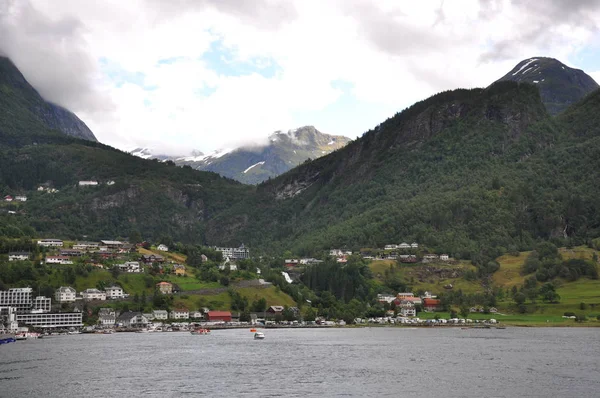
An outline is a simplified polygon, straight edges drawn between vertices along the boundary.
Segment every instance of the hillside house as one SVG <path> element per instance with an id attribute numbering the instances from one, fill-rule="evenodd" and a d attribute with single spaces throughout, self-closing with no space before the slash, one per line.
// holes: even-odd
<path id="1" fill-rule="evenodd" d="M 402 300 L 400 304 L 397 306 L 398 312 L 398 314 L 404 317 L 412 317 L 416 316 L 416 310 L 415 306 L 413 302 L 408 300 Z"/>
<path id="2" fill-rule="evenodd" d="M 204 317 L 204 312 L 202 311 L 193 311 L 189 313 L 189 317 L 193 319 L 203 319 Z"/>
<path id="3" fill-rule="evenodd" d="M 69 258 L 71 257 L 63 256 L 47 256 L 45 262 L 47 264 L 57 264 L 68 265 L 73 264 L 73 261 Z"/>
<path id="4" fill-rule="evenodd" d="M 120 299 L 124 298 L 124 291 L 122 287 L 117 285 L 112 285 L 114 286 L 107 287 L 104 289 L 106 293 L 106 297 L 109 299 Z"/>
<path id="5" fill-rule="evenodd" d="M 223 322 L 231 322 L 232 318 L 232 315 L 230 311 L 209 311 L 205 314 L 207 321 L 214 322 L 222 321 Z"/>
<path id="6" fill-rule="evenodd" d="M 274 315 L 278 314 L 282 314 L 284 310 L 284 307 L 282 306 L 270 306 L 267 310 L 266 312 L 269 314 L 273 314 Z"/>
<path id="7" fill-rule="evenodd" d="M 106 240 L 101 240 L 99 245 L 109 249 L 119 249 L 123 244 L 124 243 L 120 241 Z"/>
<path id="8" fill-rule="evenodd" d="M 119 267 L 119 268 L 122 272 L 131 273 L 139 273 L 141 272 L 141 268 L 139 262 L 135 261 L 130 261 L 132 262 L 126 262 L 122 264 L 116 264 L 115 266 Z"/>
<path id="9" fill-rule="evenodd" d="M 98 181 L 90 180 L 82 180 L 78 182 L 78 185 L 81 187 L 94 186 L 98 186 Z"/>
<path id="10" fill-rule="evenodd" d="M 378 294 L 377 297 L 377 301 L 381 303 L 391 303 L 396 297 L 392 295 Z"/>
<path id="11" fill-rule="evenodd" d="M 7 195 L 4 197 L 4 201 L 7 202 L 11 202 L 13 201 L 13 197 L 9 195 Z"/>
<path id="12" fill-rule="evenodd" d="M 25 261 L 29 259 L 30 255 L 30 253 L 28 252 L 10 252 L 8 255 L 8 260 L 11 261 Z"/>
<path id="13" fill-rule="evenodd" d="M 27 196 L 21 195 L 17 195 L 16 197 L 15 195 L 15 200 L 21 202 L 26 202 L 27 200 Z"/>
<path id="14" fill-rule="evenodd" d="M 173 309 L 170 314 L 170 319 L 189 319 L 189 313 L 188 309 L 182 308 L 178 308 L 180 309 Z"/>
<path id="15" fill-rule="evenodd" d="M 419 246 L 418 243 L 414 242 L 410 245 L 411 247 L 411 249 L 418 249 Z"/>
<path id="16" fill-rule="evenodd" d="M 424 262 L 424 263 L 436 261 L 440 257 L 435 254 L 424 254 L 423 257 L 422 262 Z"/>
<path id="17" fill-rule="evenodd" d="M 74 244 L 72 248 L 75 250 L 91 251 L 95 251 L 99 249 L 99 245 L 101 245 L 97 242 L 78 242 Z"/>
<path id="18" fill-rule="evenodd" d="M 186 269 L 184 265 L 180 264 L 174 264 L 173 267 L 173 272 L 175 275 L 182 276 L 186 274 Z"/>
<path id="19" fill-rule="evenodd" d="M 140 259 L 144 264 L 163 263 L 165 262 L 165 258 L 159 255 L 151 254 L 149 255 L 142 255 Z"/>
<path id="20" fill-rule="evenodd" d="M 286 267 L 294 267 L 300 264 L 300 260 L 298 259 L 285 259 L 285 261 L 284 262 Z"/>
<path id="21" fill-rule="evenodd" d="M 106 300 L 106 292 L 93 288 L 92 288 L 82 291 L 81 294 L 82 298 L 87 301 L 95 300 L 99 300 L 103 301 Z"/>
<path id="22" fill-rule="evenodd" d="M 229 258 L 233 260 L 246 259 L 250 257 L 249 253 L 249 249 L 242 243 L 240 247 L 238 248 L 215 247 L 214 249 L 222 253 L 223 258 Z"/>
<path id="23" fill-rule="evenodd" d="M 70 287 L 61 287 L 55 291 L 55 301 L 59 303 L 70 303 L 75 302 L 76 298 L 76 291 L 74 288 Z"/>
<path id="24" fill-rule="evenodd" d="M 42 239 L 37 241 L 37 245 L 39 246 L 48 247 L 63 247 L 64 244 L 62 240 L 56 239 Z"/>
<path id="25" fill-rule="evenodd" d="M 163 244 L 161 244 L 157 246 L 157 250 L 167 252 L 169 251 L 169 247 Z"/>
<path id="26" fill-rule="evenodd" d="M 83 256 L 84 253 L 83 252 L 79 250 L 69 249 L 64 249 L 60 250 L 60 256 L 75 257 L 79 257 Z"/>
<path id="27" fill-rule="evenodd" d="M 398 246 L 400 245 L 394 244 L 387 244 L 389 245 L 385 245 L 384 250 L 394 250 L 398 249 Z"/>
<path id="28" fill-rule="evenodd" d="M 412 246 L 404 242 L 399 245 L 398 246 L 399 249 L 410 249 L 411 247 Z"/>
<path id="29" fill-rule="evenodd" d="M 173 290 L 173 286 L 172 284 L 168 282 L 163 281 L 158 283 L 157 282 L 156 286 L 160 293 L 165 294 L 172 294 Z"/>
<path id="30" fill-rule="evenodd" d="M 440 256 L 440 260 L 445 261 L 449 261 L 450 259 L 448 254 L 441 254 Z"/>

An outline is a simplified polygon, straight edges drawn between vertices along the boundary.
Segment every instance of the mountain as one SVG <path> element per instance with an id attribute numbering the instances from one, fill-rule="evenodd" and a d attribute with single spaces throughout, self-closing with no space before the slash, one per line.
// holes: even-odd
<path id="1" fill-rule="evenodd" d="M 91 130 L 76 115 L 62 107 L 45 101 L 33 87 L 29 84 L 21 73 L 7 57 L 0 57 L 0 127 L 4 132 L 19 135 L 23 135 L 41 128 L 59 131 L 67 135 L 92 141 L 97 141 Z"/>
<path id="2" fill-rule="evenodd" d="M 501 80 L 486 88 L 442 92 L 403 110 L 342 148 L 320 158 L 303 163 L 281 175 L 251 187 L 210 172 L 197 171 L 188 166 L 176 167 L 173 163 L 142 159 L 95 142 L 72 138 L 47 129 L 40 123 L 24 137 L 36 137 L 18 140 L 0 129 L 0 193 L 27 193 L 30 198 L 24 205 L 14 204 L 19 214 L 0 216 L 0 229 L 8 236 L 31 235 L 76 238 L 86 235 L 92 238 L 125 237 L 137 229 L 146 239 L 169 235 L 177 240 L 214 245 L 235 245 L 243 242 L 257 252 L 280 254 L 288 250 L 297 255 L 314 255 L 320 250 L 338 246 L 356 250 L 393 243 L 417 241 L 423 248 L 484 265 L 506 251 L 530 250 L 537 242 L 550 240 L 562 245 L 585 243 L 600 236 L 600 185 L 592 183 L 600 178 L 600 91 L 595 91 L 554 118 L 547 112 L 536 85 Z M 77 188 L 77 180 L 94 179 L 102 182 L 96 189 Z M 61 191 L 55 195 L 35 191 L 38 184 L 50 183 Z M 276 141 L 297 139 L 299 135 L 294 132 L 275 134 Z M 247 168 L 266 159 L 257 158 L 243 165 Z M 221 159 L 233 152 L 221 152 Z"/>
<path id="3" fill-rule="evenodd" d="M 555 115 L 563 111 L 569 106 L 577 102 L 591 92 L 599 88 L 599 85 L 591 77 L 581 70 L 572 68 L 553 58 L 541 57 L 536 57 L 523 60 L 519 63 L 508 73 L 498 81 L 507 81 L 526 82 L 536 85 L 540 91 L 542 101 L 550 114 Z"/>
<path id="4" fill-rule="evenodd" d="M 155 155 L 147 148 L 137 148 L 129 152 L 143 158 L 155 158 L 161 160 L 170 160 L 181 166 L 186 165 L 198 170 L 211 171 L 247 184 L 256 184 L 277 176 L 310 159 L 315 159 L 330 153 L 345 146 L 351 139 L 343 136 L 334 136 L 322 133 L 312 126 L 307 126 L 285 132 L 278 131 L 269 136 L 267 146 L 246 146 L 234 149 L 219 150 L 207 155 L 195 150 L 190 156 L 177 156 Z"/>

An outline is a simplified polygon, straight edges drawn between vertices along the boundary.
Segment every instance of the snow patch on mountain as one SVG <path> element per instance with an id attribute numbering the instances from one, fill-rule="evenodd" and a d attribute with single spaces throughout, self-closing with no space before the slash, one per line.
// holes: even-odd
<path id="1" fill-rule="evenodd" d="M 260 161 L 262 162 L 259 162 L 249 167 L 242 172 L 245 174 L 253 168 L 257 166 L 265 164 L 265 161 Z"/>
<path id="2" fill-rule="evenodd" d="M 536 58 L 532 58 L 526 63 L 522 66 L 521 67 L 519 70 L 512 74 L 514 76 L 516 75 L 524 69 L 529 65 L 534 62 L 539 60 Z"/>

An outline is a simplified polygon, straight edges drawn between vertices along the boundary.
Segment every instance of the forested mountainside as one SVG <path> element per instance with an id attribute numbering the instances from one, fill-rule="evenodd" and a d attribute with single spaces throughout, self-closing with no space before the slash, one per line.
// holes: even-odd
<path id="1" fill-rule="evenodd" d="M 529 249 L 540 239 L 572 243 L 598 237 L 600 230 L 598 172 L 600 164 L 600 92 L 596 91 L 555 118 L 545 108 L 536 85 L 502 80 L 484 89 L 447 91 L 428 98 L 393 116 L 348 145 L 328 155 L 303 164 L 254 188 L 217 175 L 157 161 L 140 159 L 98 143 L 72 138 L 32 122 L 25 135 L 0 131 L 0 194 L 26 193 L 31 198 L 25 204 L 4 203 L 2 209 L 16 213 L 1 215 L 3 233 L 9 236 L 30 235 L 70 238 L 127 237 L 133 230 L 150 239 L 169 234 L 173 239 L 210 245 L 249 245 L 256 252 L 292 252 L 307 254 L 331 247 L 380 247 L 390 242 L 416 241 L 433 250 L 449 253 L 455 258 L 492 258 L 509 250 Z M 99 187 L 77 187 L 78 180 L 98 180 Z M 59 189 L 58 194 L 34 190 L 41 184 Z"/>
<path id="2" fill-rule="evenodd" d="M 252 212 L 252 217 L 242 218 L 234 207 L 209 223 L 210 239 L 226 240 L 235 237 L 251 244 L 278 250 L 289 248 L 301 253 L 332 247 L 345 246 L 350 248 L 381 247 L 388 242 L 416 241 L 459 258 L 468 258 L 488 253 L 488 259 L 503 251 L 531 247 L 537 239 L 583 240 L 598 236 L 600 221 L 598 213 L 600 193 L 597 185 L 600 144 L 594 120 L 597 116 L 599 91 L 594 93 L 556 119 L 547 114 L 535 85 L 512 82 L 499 82 L 485 89 L 457 90 L 438 94 L 399 113 L 335 153 L 301 166 L 259 187 L 254 203 L 244 203 Z"/>
<path id="3" fill-rule="evenodd" d="M 508 73 L 499 80 L 506 81 L 526 82 L 536 85 L 539 89 L 542 101 L 550 114 L 555 115 L 563 111 L 571 105 L 577 102 L 590 93 L 600 87 L 594 80 L 582 70 L 571 68 L 559 61 L 553 58 L 543 57 L 535 57 L 524 60 L 519 63 Z"/>
<path id="4" fill-rule="evenodd" d="M 53 129 L 70 136 L 93 141 L 97 141 L 90 129 L 73 113 L 57 105 L 45 101 L 32 86 L 28 83 L 20 72 L 8 58 L 0 56 L 0 131 L 5 135 L 20 137 L 27 135 L 34 134 L 41 129 Z"/>

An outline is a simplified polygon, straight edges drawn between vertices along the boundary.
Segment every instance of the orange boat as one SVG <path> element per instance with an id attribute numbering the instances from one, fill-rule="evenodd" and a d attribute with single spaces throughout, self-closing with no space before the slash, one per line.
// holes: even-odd
<path id="1" fill-rule="evenodd" d="M 257 332 L 257 329 L 253 328 L 249 330 L 251 331 L 249 332 Z"/>

